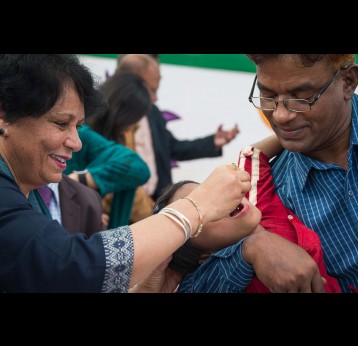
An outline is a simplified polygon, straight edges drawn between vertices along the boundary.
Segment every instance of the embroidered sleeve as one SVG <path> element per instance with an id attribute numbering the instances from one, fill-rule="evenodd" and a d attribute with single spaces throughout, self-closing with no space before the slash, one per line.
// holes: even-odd
<path id="1" fill-rule="evenodd" d="M 131 230 L 127 225 L 119 228 L 101 232 L 100 233 L 102 237 L 105 254 L 106 266 L 102 289 L 102 293 L 123 293 L 127 292 L 129 288 L 129 284 L 133 266 L 134 248 Z"/>

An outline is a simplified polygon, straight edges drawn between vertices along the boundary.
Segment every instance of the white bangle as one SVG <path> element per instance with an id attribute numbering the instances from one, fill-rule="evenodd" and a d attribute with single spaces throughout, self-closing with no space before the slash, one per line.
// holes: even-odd
<path id="1" fill-rule="evenodd" d="M 192 226 L 192 225 L 189 219 L 183 215 L 183 214 L 172 208 L 164 207 L 163 210 L 172 214 L 173 214 L 179 218 L 184 225 L 185 223 L 189 226 L 190 230 L 190 235 L 189 233 L 190 237 L 193 231 Z"/>
<path id="2" fill-rule="evenodd" d="M 188 230 L 183 220 L 184 216 L 182 215 L 183 218 L 180 217 L 176 214 L 174 214 L 170 211 L 166 209 L 168 208 L 164 208 L 157 214 L 161 214 L 166 216 L 171 219 L 175 222 L 183 229 L 185 237 L 185 239 L 184 243 L 189 239 L 190 235 Z M 175 211 L 178 213 L 180 212 Z M 191 225 L 190 226 L 191 228 Z"/>

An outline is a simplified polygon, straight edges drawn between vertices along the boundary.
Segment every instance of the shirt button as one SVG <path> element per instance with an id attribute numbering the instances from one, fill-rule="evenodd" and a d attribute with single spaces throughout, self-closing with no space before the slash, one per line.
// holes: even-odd
<path id="1" fill-rule="evenodd" d="M 353 191 L 351 190 L 348 191 L 349 196 L 353 196 Z"/>

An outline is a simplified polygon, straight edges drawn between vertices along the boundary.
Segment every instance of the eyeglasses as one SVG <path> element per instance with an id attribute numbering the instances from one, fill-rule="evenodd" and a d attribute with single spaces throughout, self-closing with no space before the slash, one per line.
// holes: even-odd
<path id="1" fill-rule="evenodd" d="M 313 96 L 312 100 L 310 101 L 306 99 L 286 99 L 282 100 L 282 102 L 286 108 L 290 111 L 297 112 L 307 112 L 311 110 L 311 108 L 328 88 L 332 83 L 341 70 L 342 69 L 338 69 L 333 76 L 322 88 L 317 94 Z M 273 111 L 277 109 L 277 106 L 280 101 L 273 98 L 257 97 L 253 97 L 253 94 L 255 87 L 257 79 L 257 75 L 256 74 L 254 81 L 249 98 L 249 102 L 251 102 L 255 107 L 264 111 Z"/>

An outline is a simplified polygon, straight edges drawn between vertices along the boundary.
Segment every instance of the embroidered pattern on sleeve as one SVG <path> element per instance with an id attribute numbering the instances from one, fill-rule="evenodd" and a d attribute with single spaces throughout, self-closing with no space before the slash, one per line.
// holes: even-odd
<path id="1" fill-rule="evenodd" d="M 130 228 L 127 226 L 101 232 L 104 247 L 106 262 L 106 269 L 102 289 L 102 293 L 126 293 L 129 288 L 129 284 L 133 266 L 134 249 L 132 236 Z"/>

